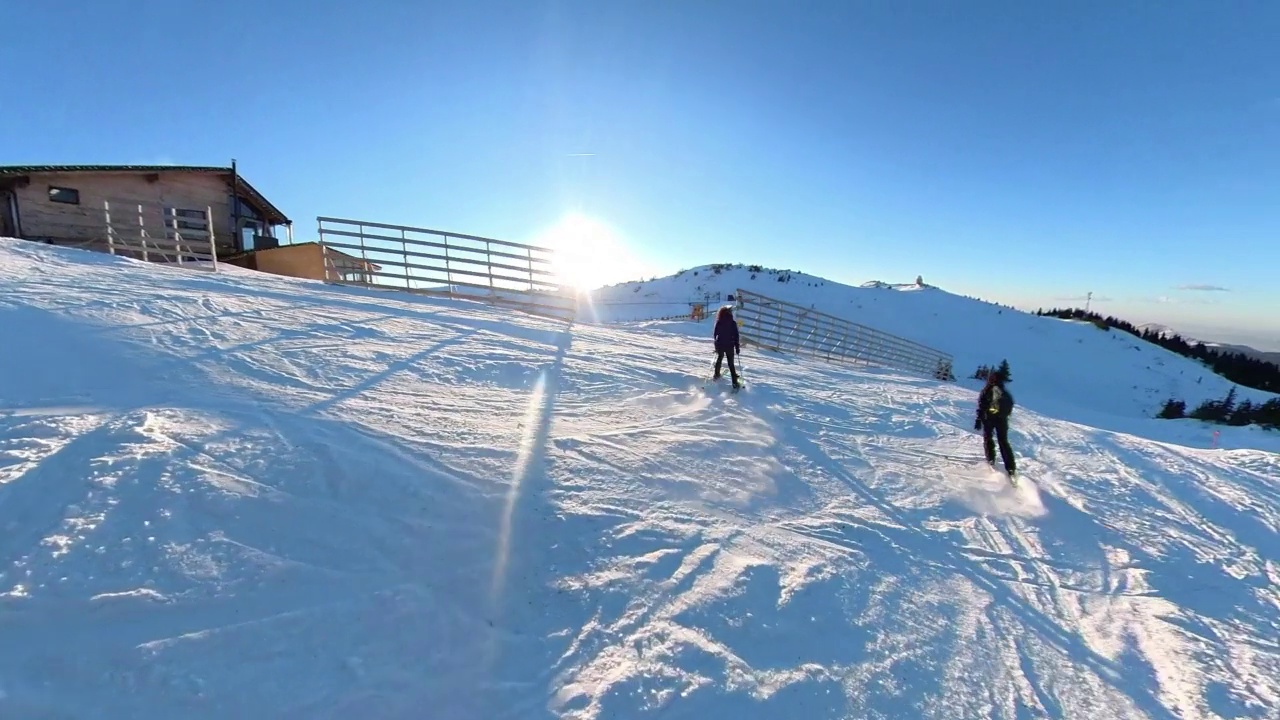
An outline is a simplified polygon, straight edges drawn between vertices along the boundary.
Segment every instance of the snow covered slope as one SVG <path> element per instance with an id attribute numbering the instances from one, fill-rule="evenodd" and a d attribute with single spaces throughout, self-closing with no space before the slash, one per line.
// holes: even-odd
<path id="1" fill-rule="evenodd" d="M 1186 401 L 1191 409 L 1206 399 L 1223 399 L 1233 384 L 1199 363 L 1119 331 L 1104 331 L 1089 323 L 1041 317 L 983 301 L 958 296 L 934 287 L 870 282 L 857 288 L 796 272 L 724 265 L 695 268 L 674 276 L 601 288 L 591 298 L 600 320 L 622 321 L 689 313 L 689 301 L 707 295 L 725 300 L 738 288 L 822 310 L 953 354 L 957 376 L 971 376 L 979 365 L 997 366 L 1003 358 L 1009 360 L 1013 382 L 1010 388 L 1021 405 L 1088 424 L 1132 431 L 1131 419 L 1152 418 L 1170 396 Z M 1240 387 L 1238 397 L 1264 403 L 1272 394 Z"/>
<path id="2" fill-rule="evenodd" d="M 1012 436 L 1027 476 L 1018 490 L 976 467 L 972 387 L 753 354 L 744 357 L 749 389 L 735 396 L 702 384 L 708 370 L 703 327 L 570 327 L 489 308 L 233 272 L 209 275 L 9 240 L 0 247 L 0 697 L 0 718 L 155 718 L 1152 718 L 1275 717 L 1280 704 L 1280 445 L 1275 434 L 1223 431 L 1231 450 L 1210 451 L 1099 430 L 1020 407 Z M 1175 436 L 1189 425 L 1152 425 Z"/>

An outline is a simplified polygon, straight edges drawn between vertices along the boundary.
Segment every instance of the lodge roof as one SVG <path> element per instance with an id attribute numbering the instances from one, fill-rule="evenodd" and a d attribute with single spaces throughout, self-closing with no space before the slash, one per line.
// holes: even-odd
<path id="1" fill-rule="evenodd" d="M 7 177 L 51 173 L 170 173 L 181 172 L 226 175 L 231 175 L 232 167 L 168 165 L 16 165 L 14 166 L 0 166 L 0 177 Z M 264 212 L 265 219 L 272 224 L 292 224 L 292 221 L 241 176 L 237 172 L 236 177 L 237 192 L 246 196 L 259 205 Z"/>

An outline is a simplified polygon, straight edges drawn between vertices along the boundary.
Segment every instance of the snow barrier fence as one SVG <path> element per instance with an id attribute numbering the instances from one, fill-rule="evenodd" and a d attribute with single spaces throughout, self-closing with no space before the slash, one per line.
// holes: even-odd
<path id="1" fill-rule="evenodd" d="M 869 366 L 879 366 L 950 381 L 955 379 L 952 369 L 953 358 L 948 354 L 918 343 L 810 308 L 739 289 L 735 296 L 736 313 L 743 342 L 770 350 L 808 355 L 832 362 Z"/>
<path id="2" fill-rule="evenodd" d="M 323 247 L 326 280 L 333 283 L 475 300 L 512 307 L 533 314 L 567 320 L 577 317 L 577 296 L 562 289 L 556 281 L 553 250 L 532 245 L 416 227 L 328 217 L 318 217 L 319 244 Z"/>

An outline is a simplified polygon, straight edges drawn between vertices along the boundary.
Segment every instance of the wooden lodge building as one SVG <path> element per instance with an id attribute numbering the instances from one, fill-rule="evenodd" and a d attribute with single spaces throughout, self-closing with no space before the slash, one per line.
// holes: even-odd
<path id="1" fill-rule="evenodd" d="M 321 280 L 360 281 L 379 266 L 359 258 L 331 249 L 324 251 L 316 242 L 293 244 L 292 221 L 231 166 L 54 165 L 0 166 L 0 236 L 104 252 L 111 251 L 107 233 L 122 220 L 131 233 L 147 232 L 153 241 L 164 238 L 167 224 L 189 225 L 203 234 L 211 223 L 218 261 L 272 274 Z M 166 255 L 156 251 L 149 259 L 163 261 Z M 122 253 L 137 258 L 137 252 Z"/>
<path id="2" fill-rule="evenodd" d="M 14 237 L 53 244 L 104 250 L 108 212 L 137 216 L 136 222 L 160 235 L 165 223 L 163 212 L 167 209 L 202 217 L 207 210 L 212 216 L 213 232 L 220 256 L 280 245 L 281 228 L 289 241 L 293 222 L 231 167 L 102 165 L 69 166 L 50 165 L 42 166 L 0 166 L 0 237 Z"/>

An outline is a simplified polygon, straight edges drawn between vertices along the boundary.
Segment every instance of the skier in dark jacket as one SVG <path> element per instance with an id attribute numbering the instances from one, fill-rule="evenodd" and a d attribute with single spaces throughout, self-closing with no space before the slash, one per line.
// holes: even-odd
<path id="1" fill-rule="evenodd" d="M 738 326 L 729 306 L 723 306 L 718 312 L 713 333 L 714 345 L 717 355 L 714 367 L 713 379 L 720 379 L 722 362 L 727 357 L 733 385 L 735 389 L 740 387 L 738 375 L 735 364 L 735 354 L 740 354 L 740 342 Z"/>
<path id="2" fill-rule="evenodd" d="M 974 428 L 983 432 L 985 457 L 988 463 L 994 466 L 995 460 L 995 449 L 993 441 L 993 433 L 998 442 L 1002 459 L 1006 470 L 1012 479 L 1016 474 L 1016 462 L 1008 440 L 1009 418 L 1014 406 L 1014 399 L 1005 386 L 1005 380 L 1001 372 L 992 370 L 979 396 Z"/>

